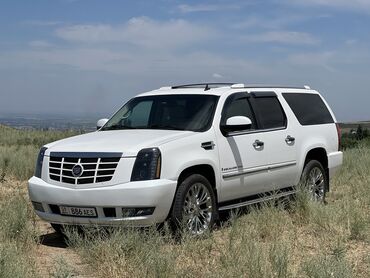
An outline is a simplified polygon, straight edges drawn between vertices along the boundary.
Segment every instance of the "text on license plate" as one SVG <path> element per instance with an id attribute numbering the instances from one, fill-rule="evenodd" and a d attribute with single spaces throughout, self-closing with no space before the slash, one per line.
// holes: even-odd
<path id="1" fill-rule="evenodd" d="M 95 208 L 74 207 L 69 206 L 59 206 L 61 215 L 75 216 L 78 217 L 96 217 L 97 215 Z"/>

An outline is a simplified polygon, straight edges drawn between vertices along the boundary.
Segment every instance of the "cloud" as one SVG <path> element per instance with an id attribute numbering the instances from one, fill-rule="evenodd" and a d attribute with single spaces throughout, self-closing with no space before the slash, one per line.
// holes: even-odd
<path id="1" fill-rule="evenodd" d="M 165 21 L 156 21 L 146 17 L 134 17 L 124 24 L 120 25 L 97 24 L 91 25 L 75 25 L 59 28 L 55 32 L 56 36 L 67 41 L 74 42 L 95 44 L 100 43 L 125 43 L 131 45 L 146 47 L 152 47 L 168 49 L 168 48 L 186 45 L 195 43 L 209 39 L 214 35 L 213 31 L 204 26 L 195 24 L 181 19 Z"/>
<path id="2" fill-rule="evenodd" d="M 239 7 L 238 5 L 228 4 L 229 5 L 213 4 L 201 4 L 195 5 L 181 4 L 183 5 L 178 5 L 178 10 L 183 13 L 205 12 L 207 12 L 222 11 L 234 9 L 238 9 Z"/>
<path id="3" fill-rule="evenodd" d="M 272 43 L 291 44 L 304 45 L 308 44 L 309 45 L 318 44 L 320 41 L 309 33 L 289 31 L 271 31 L 266 33 L 254 34 L 246 36 L 245 37 L 246 42 L 259 43 Z"/>
<path id="4" fill-rule="evenodd" d="M 271 16 L 267 17 L 265 16 L 257 16 L 253 15 L 249 16 L 245 19 L 235 23 L 231 25 L 234 29 L 248 29 L 255 28 L 270 29 L 274 30 L 279 29 L 283 29 L 287 27 L 292 25 L 299 24 L 309 21 L 317 21 L 317 19 L 329 18 L 332 16 L 328 14 L 315 14 L 311 15 L 307 14 L 287 14 L 289 13 L 283 15 L 279 14 L 279 16 Z"/>
<path id="5" fill-rule="evenodd" d="M 359 42 L 355 39 L 347 39 L 345 42 L 345 44 L 351 46 L 356 44 L 357 43 Z"/>
<path id="6" fill-rule="evenodd" d="M 285 3 L 286 2 L 293 5 L 316 6 L 324 6 L 348 10 L 354 10 L 356 11 L 369 13 L 370 11 L 370 1 L 368 0 L 285 0 Z"/>
<path id="7" fill-rule="evenodd" d="M 217 79 L 221 79 L 225 76 L 220 75 L 222 74 L 217 73 L 213 73 L 212 76 L 213 78 Z"/>
<path id="8" fill-rule="evenodd" d="M 182 54 L 167 52 L 159 52 L 155 55 L 144 50 L 136 49 L 127 51 L 127 49 L 113 50 L 101 48 L 91 48 L 79 47 L 70 49 L 62 48 L 19 50 L 10 51 L 0 55 L 0 69 L 23 69 L 37 71 L 68 70 L 68 72 L 104 72 L 120 76 L 128 79 L 131 84 L 143 81 L 156 84 L 159 80 L 171 82 L 177 81 L 188 82 L 200 82 L 206 80 L 211 76 L 218 78 L 224 77 L 218 72 L 227 72 L 229 77 L 235 80 L 241 79 L 245 76 L 266 76 L 269 69 L 253 61 L 246 59 L 234 59 L 227 56 L 205 51 L 198 51 Z"/>
<path id="9" fill-rule="evenodd" d="M 336 52 L 332 51 L 327 51 L 323 52 L 305 53 L 293 54 L 288 57 L 288 61 L 292 64 L 302 66 L 311 66 L 320 67 L 330 71 L 335 71 L 333 67 L 329 64 L 334 60 L 335 60 Z"/>
<path id="10" fill-rule="evenodd" d="M 29 46 L 35 48 L 45 48 L 53 46 L 54 45 L 46 41 L 40 40 L 33 40 L 28 43 Z"/>
<path id="11" fill-rule="evenodd" d="M 37 26 L 41 26 L 39 27 L 46 26 L 55 26 L 63 24 L 63 22 L 61 21 L 46 21 L 36 20 L 33 20 L 29 21 L 25 21 L 22 23 L 26 25 Z"/>

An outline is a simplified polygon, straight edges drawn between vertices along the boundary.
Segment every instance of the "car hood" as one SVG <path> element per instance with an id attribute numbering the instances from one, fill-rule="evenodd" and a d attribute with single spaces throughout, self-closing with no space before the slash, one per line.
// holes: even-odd
<path id="1" fill-rule="evenodd" d="M 156 147 L 179 138 L 182 138 L 196 134 L 195 132 L 187 131 L 159 130 L 134 130 L 99 131 L 73 137 L 65 139 L 46 145 L 48 148 L 46 155 L 48 155 L 52 152 L 122 152 L 124 156 L 135 156 L 142 148 Z"/>

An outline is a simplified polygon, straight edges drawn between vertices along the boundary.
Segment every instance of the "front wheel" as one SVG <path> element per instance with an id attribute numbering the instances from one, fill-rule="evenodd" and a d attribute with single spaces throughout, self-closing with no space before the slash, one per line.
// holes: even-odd
<path id="1" fill-rule="evenodd" d="M 182 229 L 192 235 L 201 235 L 212 229 L 215 221 L 217 212 L 215 192 L 212 188 L 210 183 L 204 176 L 197 174 L 193 174 L 182 181 L 177 190 L 172 211 L 171 219 L 176 229 Z"/>
<path id="2" fill-rule="evenodd" d="M 301 180 L 301 184 L 304 190 L 307 190 L 310 196 L 313 201 L 321 202 L 325 201 L 326 194 L 328 186 L 328 178 L 325 170 L 320 162 L 316 160 L 310 160 L 305 166 L 302 175 Z"/>

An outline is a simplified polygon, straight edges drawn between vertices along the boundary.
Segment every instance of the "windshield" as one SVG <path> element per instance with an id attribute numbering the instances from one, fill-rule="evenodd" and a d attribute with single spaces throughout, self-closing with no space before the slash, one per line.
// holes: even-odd
<path id="1" fill-rule="evenodd" d="M 188 130 L 201 132 L 210 128 L 217 103 L 219 97 L 211 95 L 159 95 L 153 96 L 138 97 L 131 100 L 120 109 L 107 123 L 101 130 L 144 129 Z"/>

